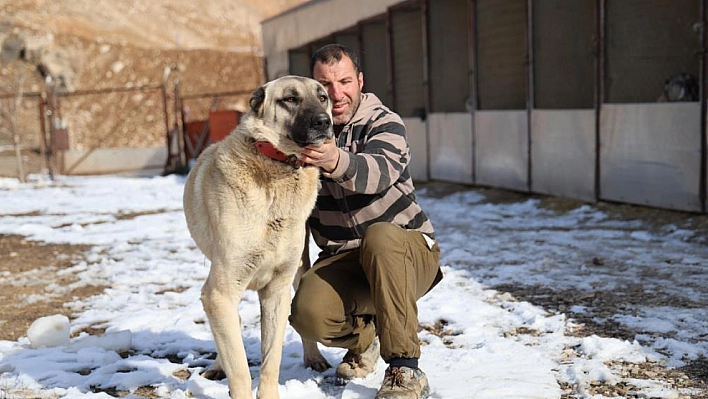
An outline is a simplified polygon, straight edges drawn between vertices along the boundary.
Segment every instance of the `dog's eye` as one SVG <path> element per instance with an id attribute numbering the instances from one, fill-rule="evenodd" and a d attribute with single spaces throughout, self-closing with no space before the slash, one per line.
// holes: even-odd
<path id="1" fill-rule="evenodd" d="M 328 98 L 326 97 L 328 96 L 320 95 L 319 100 L 323 103 L 327 102 Z"/>
<path id="2" fill-rule="evenodd" d="M 290 105 L 297 104 L 298 100 L 298 98 L 294 96 L 288 96 L 280 99 L 276 102 L 283 104 L 287 104 Z"/>

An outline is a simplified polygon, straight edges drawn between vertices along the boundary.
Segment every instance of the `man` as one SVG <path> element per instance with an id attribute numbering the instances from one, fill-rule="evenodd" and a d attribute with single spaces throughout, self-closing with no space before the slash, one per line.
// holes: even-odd
<path id="1" fill-rule="evenodd" d="M 315 208 L 308 222 L 315 241 L 322 251 L 312 268 L 303 276 L 293 301 L 290 322 L 303 338 L 348 350 L 336 372 L 336 382 L 341 385 L 356 377 L 363 377 L 373 371 L 380 355 L 389 365 L 376 399 L 425 398 L 430 393 L 427 377 L 418 367 L 420 348 L 417 333 L 418 322 L 416 301 L 440 281 L 439 248 L 435 241 L 432 223 L 417 203 L 408 165 L 410 157 L 405 128 L 400 117 L 385 107 L 375 95 L 361 92 L 364 83 L 357 56 L 349 48 L 334 44 L 319 49 L 312 57 L 310 68 L 313 77 L 324 85 L 332 101 L 335 138 L 317 147 L 313 146 L 303 149 L 301 160 L 322 169 L 322 185 Z"/>

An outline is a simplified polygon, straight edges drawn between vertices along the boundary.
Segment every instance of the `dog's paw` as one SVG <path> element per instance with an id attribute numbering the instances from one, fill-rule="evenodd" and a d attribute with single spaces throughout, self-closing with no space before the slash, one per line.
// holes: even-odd
<path id="1" fill-rule="evenodd" d="M 313 359 L 305 359 L 305 366 L 314 370 L 318 372 L 323 372 L 332 367 L 324 357 L 320 356 L 319 358 Z"/>
<path id="2" fill-rule="evenodd" d="M 226 374 L 223 370 L 209 369 L 200 374 L 204 377 L 204 378 L 215 381 L 220 380 L 222 380 L 226 378 Z"/>
<path id="3" fill-rule="evenodd" d="M 318 372 L 322 372 L 330 368 L 331 366 L 321 353 L 318 347 L 316 342 L 310 340 L 304 339 L 302 340 L 303 348 L 303 360 L 306 368 L 310 368 Z"/>

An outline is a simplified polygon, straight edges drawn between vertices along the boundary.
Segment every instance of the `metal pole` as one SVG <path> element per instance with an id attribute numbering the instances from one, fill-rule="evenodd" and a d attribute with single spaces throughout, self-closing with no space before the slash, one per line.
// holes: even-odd
<path id="1" fill-rule="evenodd" d="M 104 89 L 88 90 L 83 90 L 68 92 L 64 92 L 56 93 L 56 97 L 69 97 L 80 96 L 93 95 L 113 93 L 126 93 L 135 92 L 136 90 L 145 91 L 150 91 L 159 89 L 162 86 L 142 86 L 138 87 L 111 88 Z"/>
<path id="2" fill-rule="evenodd" d="M 386 14 L 385 24 L 386 36 L 386 54 L 388 74 L 388 85 L 387 89 L 388 99 L 392 109 L 397 109 L 396 104 L 396 99 L 394 87 L 395 87 L 394 55 L 393 53 L 394 49 L 393 43 L 392 24 L 392 12 L 389 7 Z"/>
<path id="3" fill-rule="evenodd" d="M 468 0 L 468 40 L 469 44 L 468 59 L 469 96 L 469 100 L 472 125 L 472 182 L 476 183 L 476 133 L 474 121 L 479 102 L 478 93 L 477 68 L 476 14 L 476 0 Z"/>
<path id="4" fill-rule="evenodd" d="M 599 201 L 601 197 L 601 127 L 601 112 L 605 94 L 605 86 L 604 82 L 605 76 L 605 52 L 606 0 L 596 0 L 596 34 L 595 47 L 596 51 L 595 56 L 595 149 L 595 200 Z"/>
<path id="5" fill-rule="evenodd" d="M 429 26 L 429 0 L 423 0 L 421 4 L 422 43 L 423 69 L 423 97 L 425 112 L 427 116 L 432 112 L 431 108 L 430 77 L 430 67 L 429 44 L 430 39 Z M 426 116 L 425 142 L 426 152 L 426 180 L 429 180 L 431 175 L 431 157 L 430 132 L 428 119 Z"/>
<path id="6" fill-rule="evenodd" d="M 173 161 L 174 157 L 172 150 L 170 128 L 167 101 L 168 103 L 167 88 L 167 84 L 169 75 L 171 71 L 171 67 L 165 67 L 161 88 L 161 94 L 162 98 L 164 119 L 165 129 L 165 134 L 167 149 L 167 158 L 164 173 L 166 174 L 174 171 L 175 165 L 173 165 Z"/>
<path id="7" fill-rule="evenodd" d="M 58 152 L 55 147 L 56 125 L 56 109 L 55 111 L 56 99 L 54 90 L 55 88 L 55 84 L 53 79 L 50 75 L 45 81 L 46 101 L 47 106 L 45 112 L 46 118 L 49 128 L 49 164 L 51 173 L 60 173 L 58 158 Z"/>
<path id="8" fill-rule="evenodd" d="M 535 88 L 534 83 L 534 57 L 533 34 L 533 0 L 527 0 L 526 7 L 527 20 L 526 39 L 526 58 L 527 76 L 526 87 L 527 125 L 527 191 L 532 192 L 532 170 L 533 166 L 532 153 L 532 110 L 534 106 L 535 100 L 534 92 Z"/>
<path id="9" fill-rule="evenodd" d="M 179 87 L 179 80 L 177 77 L 174 81 L 174 130 L 177 137 L 179 168 L 183 168 L 186 164 L 186 154 L 184 148 L 184 139 L 185 141 L 182 108 L 182 104 Z"/>
<path id="10" fill-rule="evenodd" d="M 706 29 L 708 21 L 708 0 L 701 1 L 701 17 L 702 21 L 701 28 L 701 50 L 702 56 L 700 59 L 701 64 L 700 73 L 700 89 L 699 93 L 700 109 L 700 149 L 701 147 L 699 182 L 699 198 L 701 206 L 701 210 L 704 214 L 707 210 L 708 204 L 706 203 L 708 194 L 707 189 L 708 169 L 708 137 L 706 125 L 707 121 L 706 100 L 706 96 L 708 73 L 708 54 L 705 47 L 708 43 L 708 29 Z"/>
<path id="11" fill-rule="evenodd" d="M 23 92 L 24 74 L 21 74 L 16 82 L 17 86 L 17 92 L 14 100 L 14 104 L 10 118 L 11 131 L 15 154 L 18 179 L 23 184 L 26 180 L 21 150 L 20 139 L 20 135 L 18 129 L 18 120 L 19 112 L 22 106 Z"/>
<path id="12" fill-rule="evenodd" d="M 41 95 L 38 99 L 38 109 L 40 129 L 40 134 L 41 136 L 39 141 L 40 147 L 40 155 L 41 159 L 40 163 L 41 173 L 48 173 L 51 180 L 52 176 L 53 178 L 51 168 L 48 168 L 48 161 L 47 140 L 46 136 L 45 115 L 45 111 L 44 104 L 45 98 Z"/>

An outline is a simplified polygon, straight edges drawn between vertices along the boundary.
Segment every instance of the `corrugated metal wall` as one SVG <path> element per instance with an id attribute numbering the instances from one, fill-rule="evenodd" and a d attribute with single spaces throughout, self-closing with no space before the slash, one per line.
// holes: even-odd
<path id="1" fill-rule="evenodd" d="M 289 65 L 289 73 L 293 75 L 306 76 L 310 77 L 309 65 L 310 59 L 310 55 L 308 49 L 297 49 L 288 51 Z"/>
<path id="2" fill-rule="evenodd" d="M 596 145 L 596 115 L 595 111 L 596 63 L 595 43 L 598 36 L 596 27 L 595 0 L 535 0 L 531 4 L 532 24 L 533 83 L 534 103 L 531 112 L 530 128 L 531 156 L 531 191 L 541 193 L 559 195 L 591 201 L 595 199 Z"/>
<path id="3" fill-rule="evenodd" d="M 388 8 L 385 14 L 328 36 L 353 47 L 360 42 L 366 91 L 374 92 L 404 118 L 409 128 L 416 177 L 484 185 L 570 197 L 585 200 L 608 200 L 705 213 L 708 181 L 708 141 L 705 106 L 698 102 L 658 103 L 666 79 L 682 71 L 701 78 L 705 53 L 702 49 L 703 7 L 708 0 L 409 0 Z M 291 68 L 301 68 L 314 41 L 290 53 Z"/>
<path id="4" fill-rule="evenodd" d="M 403 117 L 419 116 L 425 114 L 425 107 L 423 87 L 423 48 L 422 17 L 420 7 L 406 8 L 391 10 L 391 29 L 393 53 L 394 99 L 394 108 Z"/>
<path id="5" fill-rule="evenodd" d="M 699 211 L 704 205 L 701 200 L 701 108 L 697 102 L 662 104 L 658 103 L 666 79 L 678 73 L 687 72 L 699 78 L 701 41 L 696 24 L 702 21 L 700 0 L 606 0 L 606 56 L 605 101 L 600 110 L 600 182 L 599 198 L 603 199 L 684 210 Z"/>
<path id="6" fill-rule="evenodd" d="M 472 113 L 467 109 L 471 104 L 471 88 L 469 84 L 471 71 L 470 62 L 471 47 L 469 40 L 469 32 L 470 2 L 466 0 L 436 0 L 428 3 L 429 83 L 430 113 L 427 120 L 429 140 L 429 168 L 430 178 L 437 180 L 460 183 L 473 183 L 473 150 Z"/>
<path id="7" fill-rule="evenodd" d="M 478 88 L 479 109 L 486 110 L 497 110 L 526 109 L 526 84 L 527 78 L 526 65 L 526 0 L 476 0 L 476 20 Z"/>
<path id="8" fill-rule="evenodd" d="M 475 142 L 474 155 L 474 168 L 476 183 L 523 191 L 528 191 L 529 157 L 529 132 L 527 108 L 527 4 L 526 0 L 476 0 L 474 12 L 474 23 L 476 38 L 477 89 L 478 107 L 473 117 Z"/>
<path id="9" fill-rule="evenodd" d="M 429 39 L 430 91 L 430 112 L 466 112 L 466 103 L 471 93 L 469 85 L 463 83 L 468 81 L 469 67 L 468 50 L 470 46 L 468 38 L 468 19 L 469 13 L 467 0 L 437 0 L 429 2 Z"/>
<path id="10" fill-rule="evenodd" d="M 330 37 L 315 41 L 309 44 L 309 52 L 310 56 L 323 46 L 333 43 L 333 39 Z"/>
<path id="11" fill-rule="evenodd" d="M 595 0 L 543 0 L 533 2 L 532 10 L 533 20 L 534 109 L 594 109 L 595 61 Z"/>
<path id="12" fill-rule="evenodd" d="M 362 71 L 364 75 L 364 90 L 373 93 L 385 104 L 389 106 L 392 104 L 388 81 L 389 77 L 389 69 L 387 57 L 387 44 L 386 23 L 382 18 L 381 20 L 368 22 L 360 24 L 361 34 L 361 55 Z"/>
<path id="13" fill-rule="evenodd" d="M 422 121 L 418 118 L 403 118 L 403 122 L 406 127 L 407 138 L 410 150 L 410 173 L 415 182 L 428 181 L 427 162 L 429 145 L 427 139 L 427 129 L 426 122 Z"/>
<path id="14" fill-rule="evenodd" d="M 655 102 L 661 96 L 664 80 L 678 73 L 687 72 L 699 77 L 700 47 L 700 29 L 695 25 L 701 22 L 700 15 L 700 0 L 606 0 L 607 14 L 606 40 L 607 74 L 605 81 L 606 102 L 619 103 Z"/>
<path id="15" fill-rule="evenodd" d="M 334 35 L 334 39 L 333 42 L 346 46 L 353 50 L 361 57 L 360 50 L 360 45 L 359 40 L 358 31 L 351 32 L 345 32 Z"/>

